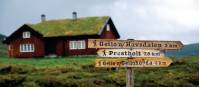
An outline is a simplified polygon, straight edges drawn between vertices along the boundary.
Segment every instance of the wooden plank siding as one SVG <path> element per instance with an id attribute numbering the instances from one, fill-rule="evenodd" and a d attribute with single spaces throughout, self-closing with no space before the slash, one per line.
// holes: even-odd
<path id="1" fill-rule="evenodd" d="M 30 57 L 40 57 L 44 56 L 44 45 L 42 40 L 37 37 L 36 37 L 32 35 L 31 34 L 31 38 L 24 38 L 26 39 L 22 38 L 18 38 L 14 40 L 11 42 L 10 41 L 9 47 L 10 45 L 10 50 L 8 50 L 9 56 L 12 57 L 23 57 L 21 58 Z M 35 49 L 34 52 L 20 52 L 20 44 L 34 44 Z"/>
<path id="2" fill-rule="evenodd" d="M 110 31 L 105 30 L 107 29 L 103 29 L 103 31 L 101 35 L 100 36 L 101 39 L 117 39 L 114 34 L 112 29 L 110 29 Z"/>
<path id="3" fill-rule="evenodd" d="M 67 40 L 65 44 L 66 48 L 65 46 L 66 50 L 66 54 L 69 55 L 96 55 L 97 49 L 91 48 L 87 48 L 88 47 L 87 44 L 88 46 L 87 42 L 88 43 L 87 39 L 82 39 L 84 40 L 86 44 L 85 43 L 86 47 L 85 45 L 86 48 L 84 49 L 70 49 L 69 44 L 70 41 L 74 41 L 72 40 Z"/>

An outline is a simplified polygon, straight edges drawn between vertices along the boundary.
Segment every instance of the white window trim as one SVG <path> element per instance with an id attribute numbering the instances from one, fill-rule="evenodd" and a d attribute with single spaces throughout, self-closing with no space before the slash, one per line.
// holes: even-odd
<path id="1" fill-rule="evenodd" d="M 69 45 L 70 49 L 76 49 L 75 45 L 76 41 L 70 41 L 70 45 L 69 43 L 70 47 Z"/>
<path id="2" fill-rule="evenodd" d="M 19 46 L 20 52 L 35 52 L 35 48 L 34 44 L 20 44 L 20 48 Z"/>
<path id="3" fill-rule="evenodd" d="M 30 38 L 31 36 L 30 32 L 28 31 L 26 31 L 22 33 L 22 37 L 25 38 Z"/>
<path id="4" fill-rule="evenodd" d="M 108 23 L 106 26 L 106 31 L 110 31 L 110 25 Z"/>
<path id="5" fill-rule="evenodd" d="M 71 50 L 76 49 L 86 49 L 86 45 L 85 40 L 78 40 L 76 41 L 70 41 L 69 43 L 69 47 Z"/>
<path id="6" fill-rule="evenodd" d="M 80 48 L 77 49 L 85 49 L 85 40 L 81 40 L 83 41 L 79 41 L 80 45 Z"/>
<path id="7" fill-rule="evenodd" d="M 8 46 L 8 50 L 11 50 L 11 46 L 9 44 Z"/>

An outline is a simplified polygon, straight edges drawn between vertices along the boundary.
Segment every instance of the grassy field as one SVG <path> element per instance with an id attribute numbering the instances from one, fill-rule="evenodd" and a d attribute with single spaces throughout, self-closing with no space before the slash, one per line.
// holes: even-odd
<path id="1" fill-rule="evenodd" d="M 116 69 L 112 68 L 95 68 L 94 64 L 95 58 L 94 56 L 83 56 L 81 57 L 73 57 L 51 58 L 23 59 L 10 58 L 4 57 L 0 57 L 0 86 L 5 87 L 125 87 L 126 78 L 125 76 L 126 72 L 126 68 L 120 68 Z M 173 62 L 170 67 L 164 68 L 135 68 L 135 86 L 138 87 L 197 87 L 199 83 L 198 74 L 199 67 L 198 66 L 198 57 L 190 56 L 191 57 L 173 58 Z"/>
<path id="2" fill-rule="evenodd" d="M 33 66 L 38 68 L 53 67 L 62 67 L 67 65 L 80 64 L 86 64 L 93 63 L 95 61 L 95 57 L 90 57 L 92 56 L 88 57 L 89 56 L 81 57 L 75 57 L 71 56 L 73 57 L 66 57 L 50 58 L 30 58 L 32 59 L 28 58 L 12 58 L 4 57 L 0 57 L 0 64 L 4 64 L 8 65 L 6 64 L 22 65 L 28 65 Z"/>

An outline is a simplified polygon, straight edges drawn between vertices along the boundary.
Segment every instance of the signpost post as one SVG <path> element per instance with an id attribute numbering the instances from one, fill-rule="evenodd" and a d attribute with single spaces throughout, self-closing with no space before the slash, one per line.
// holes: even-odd
<path id="1" fill-rule="evenodd" d="M 166 58 L 164 53 L 162 53 L 166 51 L 164 50 L 175 50 L 180 49 L 184 46 L 183 45 L 180 41 L 167 41 L 147 40 L 125 40 L 105 39 L 89 39 L 88 42 L 88 48 L 104 48 L 99 50 L 98 50 L 97 54 L 102 58 L 96 58 L 96 67 L 123 67 L 127 68 L 126 77 L 126 87 L 134 87 L 134 67 L 168 67 L 172 62 L 172 60 L 168 58 Z"/>
<path id="2" fill-rule="evenodd" d="M 134 85 L 134 69 L 130 67 L 127 67 L 126 78 L 126 87 L 133 87 Z"/>

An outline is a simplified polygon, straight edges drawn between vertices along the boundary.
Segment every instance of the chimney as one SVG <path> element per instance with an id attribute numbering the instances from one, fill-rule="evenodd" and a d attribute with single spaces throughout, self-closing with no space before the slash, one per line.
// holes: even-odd
<path id="1" fill-rule="evenodd" d="M 78 19 L 77 18 L 77 12 L 73 11 L 75 12 L 72 12 L 73 21 L 74 20 Z"/>
<path id="2" fill-rule="evenodd" d="M 42 22 L 46 21 L 46 17 L 45 14 L 41 14 L 41 20 Z"/>

